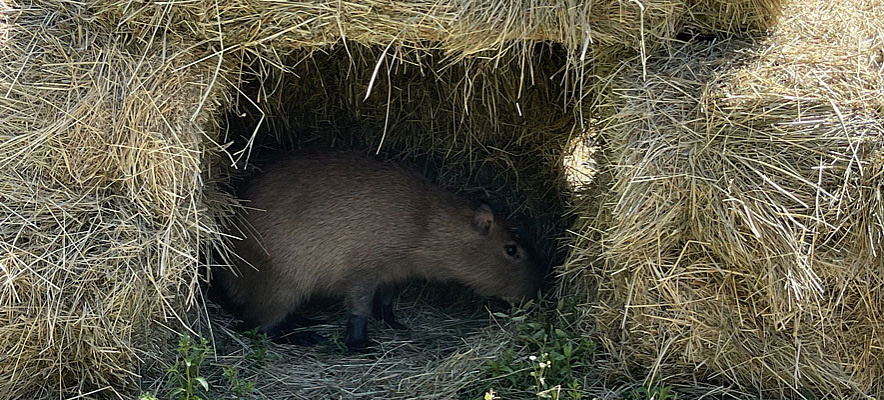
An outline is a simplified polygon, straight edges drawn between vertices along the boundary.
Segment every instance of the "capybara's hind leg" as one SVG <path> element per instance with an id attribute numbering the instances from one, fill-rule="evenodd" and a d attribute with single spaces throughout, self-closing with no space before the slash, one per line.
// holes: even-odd
<path id="1" fill-rule="evenodd" d="M 393 303 L 398 291 L 395 285 L 388 283 L 378 285 L 374 300 L 374 310 L 373 314 L 375 318 L 381 320 L 388 326 L 393 329 L 400 330 L 408 330 L 408 327 L 396 321 L 393 311 Z"/>

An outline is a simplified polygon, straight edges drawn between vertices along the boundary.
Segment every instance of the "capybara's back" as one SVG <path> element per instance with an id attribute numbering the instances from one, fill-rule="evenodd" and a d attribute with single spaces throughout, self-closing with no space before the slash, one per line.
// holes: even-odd
<path id="1" fill-rule="evenodd" d="M 245 322 L 270 330 L 282 322 L 290 312 L 311 295 L 345 297 L 351 317 L 363 318 L 370 312 L 373 294 L 381 287 L 393 285 L 411 278 L 460 281 L 485 295 L 514 299 L 533 295 L 541 279 L 534 262 L 487 206 L 472 207 L 469 203 L 435 186 L 422 176 L 395 164 L 348 152 L 298 152 L 274 164 L 250 183 L 243 194 L 249 208 L 244 214 L 244 240 L 237 241 L 236 252 L 245 262 L 239 263 L 239 277 L 222 273 L 220 281 L 222 288 Z M 365 340 L 348 336 L 348 344 Z"/>

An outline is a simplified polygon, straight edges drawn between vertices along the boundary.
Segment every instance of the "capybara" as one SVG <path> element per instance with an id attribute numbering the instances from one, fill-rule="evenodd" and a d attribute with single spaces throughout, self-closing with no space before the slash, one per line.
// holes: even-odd
<path id="1" fill-rule="evenodd" d="M 251 200 L 243 214 L 245 239 L 236 241 L 235 250 L 240 259 L 236 276 L 221 268 L 216 276 L 222 293 L 243 322 L 274 337 L 298 318 L 291 313 L 311 296 L 343 298 L 349 314 L 343 342 L 352 350 L 364 349 L 368 342 L 366 320 L 372 312 L 393 328 L 405 328 L 392 317 L 393 289 L 401 282 L 412 279 L 461 282 L 482 295 L 516 301 L 533 296 L 541 284 L 542 274 L 530 252 L 518 242 L 513 232 L 486 203 L 469 201 L 439 188 L 423 176 L 400 165 L 345 151 L 298 151 L 272 164 L 245 187 L 241 197 Z M 301 343 L 313 340 L 303 336 L 295 341 Z"/>

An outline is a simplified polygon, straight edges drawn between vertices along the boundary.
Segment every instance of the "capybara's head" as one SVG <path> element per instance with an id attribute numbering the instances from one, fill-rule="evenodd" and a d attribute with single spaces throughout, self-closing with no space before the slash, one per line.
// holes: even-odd
<path id="1" fill-rule="evenodd" d="M 543 279 L 543 273 L 536 260 L 534 254 L 521 244 L 514 230 L 510 229 L 505 221 L 500 220 L 488 204 L 481 203 L 475 207 L 466 235 L 459 242 L 463 244 L 456 271 L 462 280 L 481 295 L 496 297 L 513 302 L 535 297 Z"/>

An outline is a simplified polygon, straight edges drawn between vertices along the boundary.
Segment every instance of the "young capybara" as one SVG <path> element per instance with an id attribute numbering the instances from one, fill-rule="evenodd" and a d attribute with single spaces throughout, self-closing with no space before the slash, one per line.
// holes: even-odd
<path id="1" fill-rule="evenodd" d="M 531 256 L 489 206 L 483 203 L 475 205 L 441 189 L 419 174 L 396 164 L 349 152 L 312 151 L 295 153 L 273 164 L 245 188 L 243 197 L 250 200 L 249 210 L 244 213 L 244 239 L 236 241 L 235 251 L 240 258 L 237 276 L 221 269 L 216 279 L 226 300 L 245 323 L 275 337 L 297 320 L 292 311 L 312 296 L 344 298 L 349 313 L 343 341 L 352 350 L 363 349 L 367 343 L 366 322 L 372 311 L 393 328 L 404 328 L 392 315 L 393 287 L 408 279 L 451 280 L 467 285 L 482 295 L 517 301 L 534 295 L 542 280 L 542 273 Z M 317 338 L 315 334 L 309 333 L 295 340 L 303 344 Z"/>

